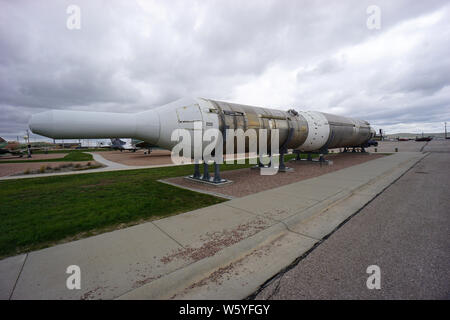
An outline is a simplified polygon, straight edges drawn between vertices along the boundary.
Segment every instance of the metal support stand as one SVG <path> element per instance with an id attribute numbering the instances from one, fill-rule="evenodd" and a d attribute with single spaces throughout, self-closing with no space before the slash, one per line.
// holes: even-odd
<path id="1" fill-rule="evenodd" d="M 257 164 L 257 165 L 251 167 L 250 169 L 257 169 L 266 168 L 270 167 L 271 163 L 271 161 L 269 161 L 268 165 L 264 165 L 264 164 L 261 159 L 262 159 L 263 156 L 262 155 L 258 155 Z"/>
<path id="2" fill-rule="evenodd" d="M 289 143 L 292 139 L 294 133 L 294 129 L 290 127 L 287 139 L 284 142 L 280 149 L 279 170 L 281 172 L 288 172 L 293 171 L 293 169 L 285 166 L 285 161 L 284 157 L 288 150 L 288 145 Z"/>
<path id="3" fill-rule="evenodd" d="M 281 170 L 285 170 L 286 168 L 284 160 L 284 155 L 285 155 L 284 151 L 281 151 L 280 154 L 280 160 L 279 169 Z"/>
<path id="4" fill-rule="evenodd" d="M 261 161 L 262 155 L 258 155 L 258 166 L 257 164 L 258 168 L 263 168 L 264 166 L 263 162 Z"/>
<path id="5" fill-rule="evenodd" d="M 220 164 L 217 164 L 215 161 L 214 166 L 214 180 L 212 180 L 216 183 L 218 183 L 222 182 L 222 180 L 220 176 Z"/>
<path id="6" fill-rule="evenodd" d="M 192 177 L 196 179 L 200 179 L 201 175 L 200 174 L 199 164 L 197 163 L 195 163 L 194 166 L 194 173 Z"/>
<path id="7" fill-rule="evenodd" d="M 282 172 L 288 172 L 293 171 L 293 169 L 285 166 L 285 157 L 284 159 L 287 150 L 285 149 L 281 149 L 283 150 L 280 150 L 279 168 L 279 171 Z"/>
<path id="8" fill-rule="evenodd" d="M 325 163 L 326 164 L 331 165 L 333 162 L 324 158 L 324 155 L 328 154 L 328 149 L 322 149 L 322 150 L 315 152 L 304 152 L 305 155 L 306 153 L 306 159 L 301 159 L 301 154 L 300 150 L 293 150 L 295 151 L 293 152 L 297 154 L 297 158 L 293 159 L 289 161 L 298 161 L 305 162 L 318 163 L 321 165 Z M 319 159 L 314 159 L 312 158 L 312 154 L 319 154 Z M 281 170 L 281 166 L 280 164 L 280 168 Z"/>
<path id="9" fill-rule="evenodd" d="M 208 169 L 208 165 L 206 161 L 204 161 L 203 166 L 203 176 L 200 178 L 205 181 L 209 181 L 210 179 L 209 171 Z"/>
<path id="10" fill-rule="evenodd" d="M 218 186 L 226 184 L 232 183 L 232 181 L 226 179 L 222 179 L 220 175 L 220 164 L 219 164 L 215 162 L 214 165 L 214 174 L 213 178 L 209 173 L 209 166 L 208 164 L 205 160 L 203 163 L 203 173 L 201 176 L 200 171 L 200 166 L 198 163 L 194 163 L 194 174 L 186 177 L 185 178 L 192 181 Z"/>

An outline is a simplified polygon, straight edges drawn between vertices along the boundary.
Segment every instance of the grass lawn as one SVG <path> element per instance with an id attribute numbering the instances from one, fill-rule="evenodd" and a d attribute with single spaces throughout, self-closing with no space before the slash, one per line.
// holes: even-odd
<path id="1" fill-rule="evenodd" d="M 62 153 L 68 153 L 62 158 L 51 159 L 31 160 L 10 160 L 0 161 L 0 165 L 3 163 L 18 163 L 39 162 L 66 162 L 87 161 L 92 161 L 94 157 L 90 154 L 85 153 L 80 151 L 69 151 L 67 152 L 59 152 Z"/>
<path id="2" fill-rule="evenodd" d="M 59 242 L 69 241 L 118 228 L 191 210 L 219 203 L 226 200 L 220 198 L 175 187 L 156 181 L 160 179 L 186 175 L 193 173 L 193 165 L 146 169 L 36 178 L 16 180 L 0 181 L 0 258 L 49 246 Z M 222 164 L 221 170 L 239 169 L 252 166 L 248 164 Z"/>
<path id="3" fill-rule="evenodd" d="M 0 181 L 0 258 L 51 246 L 57 243 L 69 241 L 131 225 L 208 206 L 227 200 L 175 187 L 156 181 L 160 179 L 193 174 L 193 165 L 179 166 L 72 175 Z M 253 166 L 248 164 L 222 164 L 220 170 L 231 170 Z M 71 152 L 72 157 L 79 157 L 75 152 Z M 287 155 L 287 161 L 295 155 Z M 213 172 L 213 165 L 209 168 Z"/>

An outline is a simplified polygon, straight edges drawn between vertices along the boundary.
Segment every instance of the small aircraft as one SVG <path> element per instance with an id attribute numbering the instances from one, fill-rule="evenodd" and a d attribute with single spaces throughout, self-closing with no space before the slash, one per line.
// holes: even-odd
<path id="1" fill-rule="evenodd" d="M 19 149 L 19 144 L 16 142 L 7 142 L 7 141 L 0 137 L 0 156 L 14 156 L 23 157 L 24 153 L 21 151 L 16 149 Z"/>
<path id="2" fill-rule="evenodd" d="M 141 140 L 133 139 L 132 138 L 132 143 L 139 149 L 146 149 L 148 150 L 143 153 L 145 154 L 149 154 L 152 152 L 152 148 L 157 147 L 157 146 L 147 142 Z"/>
<path id="3" fill-rule="evenodd" d="M 127 151 L 135 152 L 140 149 L 145 149 L 149 150 L 144 153 L 146 154 L 150 154 L 151 152 L 151 148 L 155 146 L 147 142 L 141 140 L 133 139 L 129 139 L 111 138 L 111 143 L 110 147 L 114 150 Z"/>
<path id="4" fill-rule="evenodd" d="M 111 143 L 110 147 L 114 150 L 120 150 L 121 152 L 125 150 L 136 152 L 137 148 L 132 143 L 132 139 L 125 139 L 121 140 L 120 138 L 111 138 Z"/>
<path id="5" fill-rule="evenodd" d="M 416 136 L 415 141 L 421 142 L 419 141 L 431 141 L 432 139 L 432 137 L 430 136 L 426 137 L 422 136 L 423 137 L 417 137 Z"/>

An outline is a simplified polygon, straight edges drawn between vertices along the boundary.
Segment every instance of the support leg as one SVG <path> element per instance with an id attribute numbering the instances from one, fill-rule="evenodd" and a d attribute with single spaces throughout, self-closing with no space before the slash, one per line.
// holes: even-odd
<path id="1" fill-rule="evenodd" d="M 293 171 L 293 169 L 288 167 L 286 167 L 285 162 L 285 155 L 287 151 L 285 148 L 284 150 L 280 150 L 279 169 L 280 172 L 288 172 Z"/>
<path id="2" fill-rule="evenodd" d="M 214 182 L 217 183 L 221 182 L 222 180 L 220 176 L 220 164 L 217 164 L 215 161 L 214 164 Z"/>
<path id="3" fill-rule="evenodd" d="M 263 156 L 262 154 L 258 154 L 257 159 L 257 163 L 256 165 L 251 167 L 251 169 L 260 169 L 265 167 L 265 166 L 262 161 Z"/>
<path id="4" fill-rule="evenodd" d="M 210 179 L 210 177 L 208 169 L 208 165 L 206 161 L 204 161 L 203 166 L 203 173 L 202 180 L 209 181 Z"/>
<path id="5" fill-rule="evenodd" d="M 284 155 L 285 155 L 284 151 L 281 151 L 280 153 L 280 157 L 279 170 L 282 171 L 286 171 L 286 168 L 284 160 Z"/>
<path id="6" fill-rule="evenodd" d="M 258 167 L 260 168 L 264 167 L 264 165 L 262 161 L 261 160 L 263 156 L 261 155 L 259 155 L 258 158 Z"/>
<path id="7" fill-rule="evenodd" d="M 199 163 L 195 163 L 194 166 L 194 171 L 193 178 L 198 179 L 200 179 L 200 174 Z"/>
<path id="8" fill-rule="evenodd" d="M 324 154 L 319 154 L 319 162 L 323 163 L 324 162 L 325 162 Z"/>

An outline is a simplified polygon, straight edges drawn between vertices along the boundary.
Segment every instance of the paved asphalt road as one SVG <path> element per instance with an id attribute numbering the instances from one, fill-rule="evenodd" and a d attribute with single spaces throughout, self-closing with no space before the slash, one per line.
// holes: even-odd
<path id="1" fill-rule="evenodd" d="M 289 271 L 281 274 L 256 295 L 256 299 L 450 299 L 450 140 L 427 146 L 432 152 L 359 212 Z M 367 290 L 366 282 L 369 275 L 365 272 L 369 265 L 378 265 L 381 271 L 381 289 Z"/>

